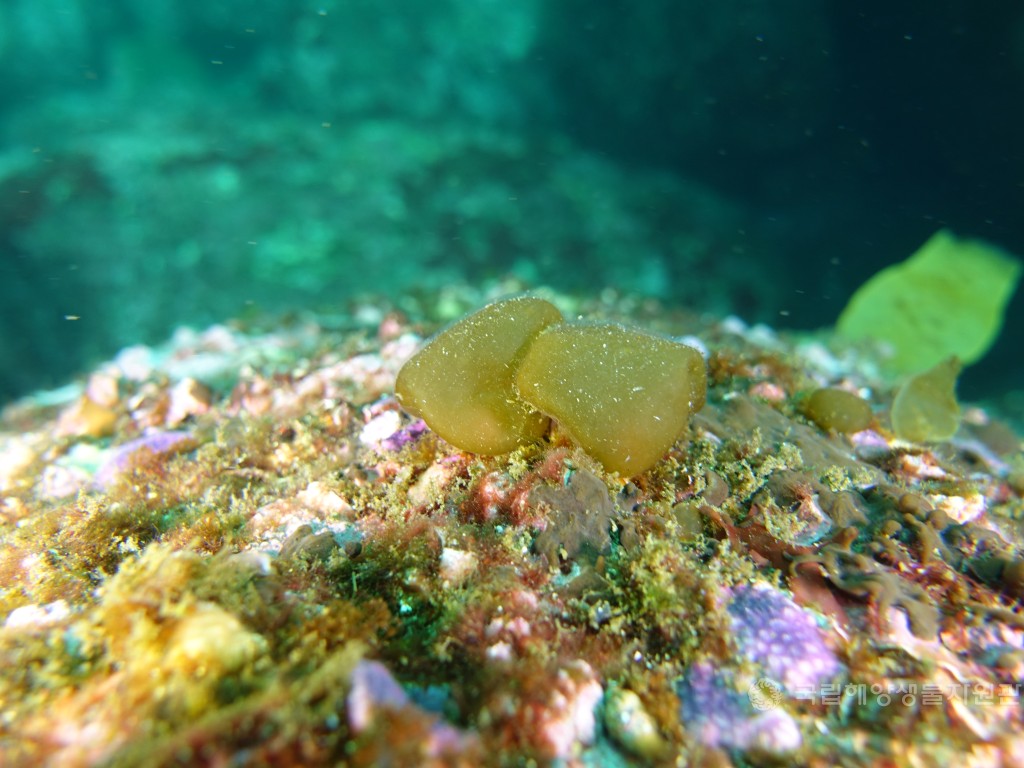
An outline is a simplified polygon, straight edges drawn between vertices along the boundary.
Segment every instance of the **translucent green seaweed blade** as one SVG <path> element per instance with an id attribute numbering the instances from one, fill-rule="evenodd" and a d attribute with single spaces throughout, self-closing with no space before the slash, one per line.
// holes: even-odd
<path id="1" fill-rule="evenodd" d="M 895 396 L 891 412 L 891 421 L 894 432 L 901 439 L 917 442 L 939 442 L 950 439 L 956 432 L 960 422 L 961 410 L 955 395 L 956 381 L 962 367 L 958 359 L 951 357 L 928 370 L 913 376 L 902 385 Z"/>
<path id="2" fill-rule="evenodd" d="M 1021 262 L 999 248 L 979 240 L 959 239 L 947 230 L 940 230 L 906 261 L 881 270 L 857 290 L 838 319 L 837 332 L 851 339 L 872 339 L 886 343 L 892 350 L 892 357 L 885 361 L 886 367 L 894 374 L 922 372 L 954 354 L 967 365 L 975 362 L 987 352 L 1001 330 L 1005 308 L 1014 291 L 1021 272 Z"/>

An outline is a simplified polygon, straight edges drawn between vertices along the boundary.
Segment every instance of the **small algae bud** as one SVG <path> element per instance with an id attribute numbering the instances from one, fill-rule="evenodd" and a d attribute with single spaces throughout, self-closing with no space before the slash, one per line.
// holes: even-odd
<path id="1" fill-rule="evenodd" d="M 668 339 L 610 324 L 561 324 L 549 326 L 536 337 L 522 360 L 515 381 L 520 397 L 540 411 L 553 417 L 580 446 L 610 471 L 633 477 L 654 465 L 663 456 L 683 431 L 691 414 L 703 407 L 706 388 L 705 362 L 698 351 Z"/>
<path id="2" fill-rule="evenodd" d="M 947 440 L 955 434 L 960 422 L 960 408 L 955 396 L 956 379 L 961 369 L 961 362 L 955 357 L 951 357 L 930 369 L 912 377 L 903 384 L 895 396 L 891 413 L 892 429 L 899 438 L 915 442 L 933 442 Z"/>
<path id="3" fill-rule="evenodd" d="M 802 404 L 803 413 L 823 430 L 844 433 L 852 433 L 865 429 L 871 421 L 872 415 L 870 405 L 860 397 L 844 390 L 836 388 L 822 388 L 814 391 Z"/>
<path id="4" fill-rule="evenodd" d="M 491 304 L 451 326 L 437 335 L 400 370 L 396 383 L 396 397 L 404 409 L 424 420 L 429 427 L 448 442 L 460 449 L 485 455 L 503 454 L 542 437 L 547 429 L 549 419 L 520 400 L 514 391 L 513 380 L 519 361 L 530 342 L 544 327 L 562 321 L 560 311 L 546 300 L 529 297 L 520 297 Z"/>

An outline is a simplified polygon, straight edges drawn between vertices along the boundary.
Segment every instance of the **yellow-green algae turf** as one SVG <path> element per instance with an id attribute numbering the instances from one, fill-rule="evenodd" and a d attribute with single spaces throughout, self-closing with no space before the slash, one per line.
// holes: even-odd
<path id="1" fill-rule="evenodd" d="M 951 357 L 928 370 L 912 377 L 901 386 L 894 399 L 891 414 L 892 427 L 896 435 L 902 439 L 915 442 L 935 442 L 949 439 L 955 434 L 960 422 L 960 408 L 955 396 L 955 383 L 962 366 L 957 358 Z"/>
<path id="2" fill-rule="evenodd" d="M 837 332 L 851 339 L 872 339 L 886 343 L 893 352 L 885 365 L 894 373 L 919 373 L 954 354 L 968 365 L 983 357 L 1002 328 L 1004 310 L 1014 291 L 1021 272 L 1020 262 L 1000 249 L 982 241 L 957 238 L 947 230 L 940 230 L 906 261 L 881 270 L 855 292 L 837 321 Z"/>
<path id="3" fill-rule="evenodd" d="M 538 440 L 547 431 L 548 419 L 517 398 L 513 388 L 513 380 L 519 360 L 528 344 L 544 327 L 563 320 L 558 309 L 545 300 L 531 297 L 519 297 L 491 304 L 442 331 L 402 367 L 396 382 L 396 397 L 404 409 L 424 420 L 433 431 L 458 448 L 483 455 L 496 455 L 511 452 L 521 445 Z"/>
<path id="4" fill-rule="evenodd" d="M 589 454 L 598 460 L 607 470 L 631 477 L 653 466 L 665 454 L 685 428 L 691 414 L 704 405 L 706 386 L 705 364 L 699 351 L 667 339 L 611 324 L 559 324 L 543 330 L 531 344 L 514 379 L 521 397 L 539 410 L 556 418 L 563 429 Z"/>

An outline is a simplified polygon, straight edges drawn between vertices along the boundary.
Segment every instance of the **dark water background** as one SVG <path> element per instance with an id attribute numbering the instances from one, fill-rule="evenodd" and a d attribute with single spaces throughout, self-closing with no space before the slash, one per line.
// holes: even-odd
<path id="1" fill-rule="evenodd" d="M 200 326 L 242 314 L 310 308 L 339 311 L 361 295 L 428 292 L 455 281 L 477 284 L 513 273 L 529 284 L 586 294 L 610 285 L 694 308 L 795 329 L 831 324 L 853 291 L 877 269 L 903 259 L 943 225 L 1024 255 L 1024 4 L 1015 1 L 890 3 L 841 0 L 642 0 L 323 0 L 0 0 L 0 402 L 34 388 L 52 386 L 130 343 L 160 341 L 179 323 Z M 1024 299 L 1018 292 L 997 348 L 965 375 L 960 391 L 968 397 L 1022 398 Z"/>

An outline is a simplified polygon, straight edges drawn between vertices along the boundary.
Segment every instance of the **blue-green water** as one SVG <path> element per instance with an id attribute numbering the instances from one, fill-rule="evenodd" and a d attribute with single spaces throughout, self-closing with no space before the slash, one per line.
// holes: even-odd
<path id="1" fill-rule="evenodd" d="M 1024 6 L 1013 2 L 902 3 L 788 0 L 648 1 L 369 0 L 344 2 L 145 0 L 1 0 L 0 16 L 0 402 L 37 387 L 53 386 L 131 342 L 163 340 L 175 327 L 312 308 L 338 312 L 357 296 L 427 294 L 453 282 L 479 284 L 512 275 L 524 284 L 588 294 L 612 287 L 699 309 L 797 329 L 830 325 L 857 286 L 884 265 L 901 260 L 943 225 L 1024 255 L 1024 160 L 1019 137 L 1024 90 Z M 1020 398 L 1024 297 L 1016 296 L 1004 334 L 991 356 L 965 374 L 965 395 Z"/>

